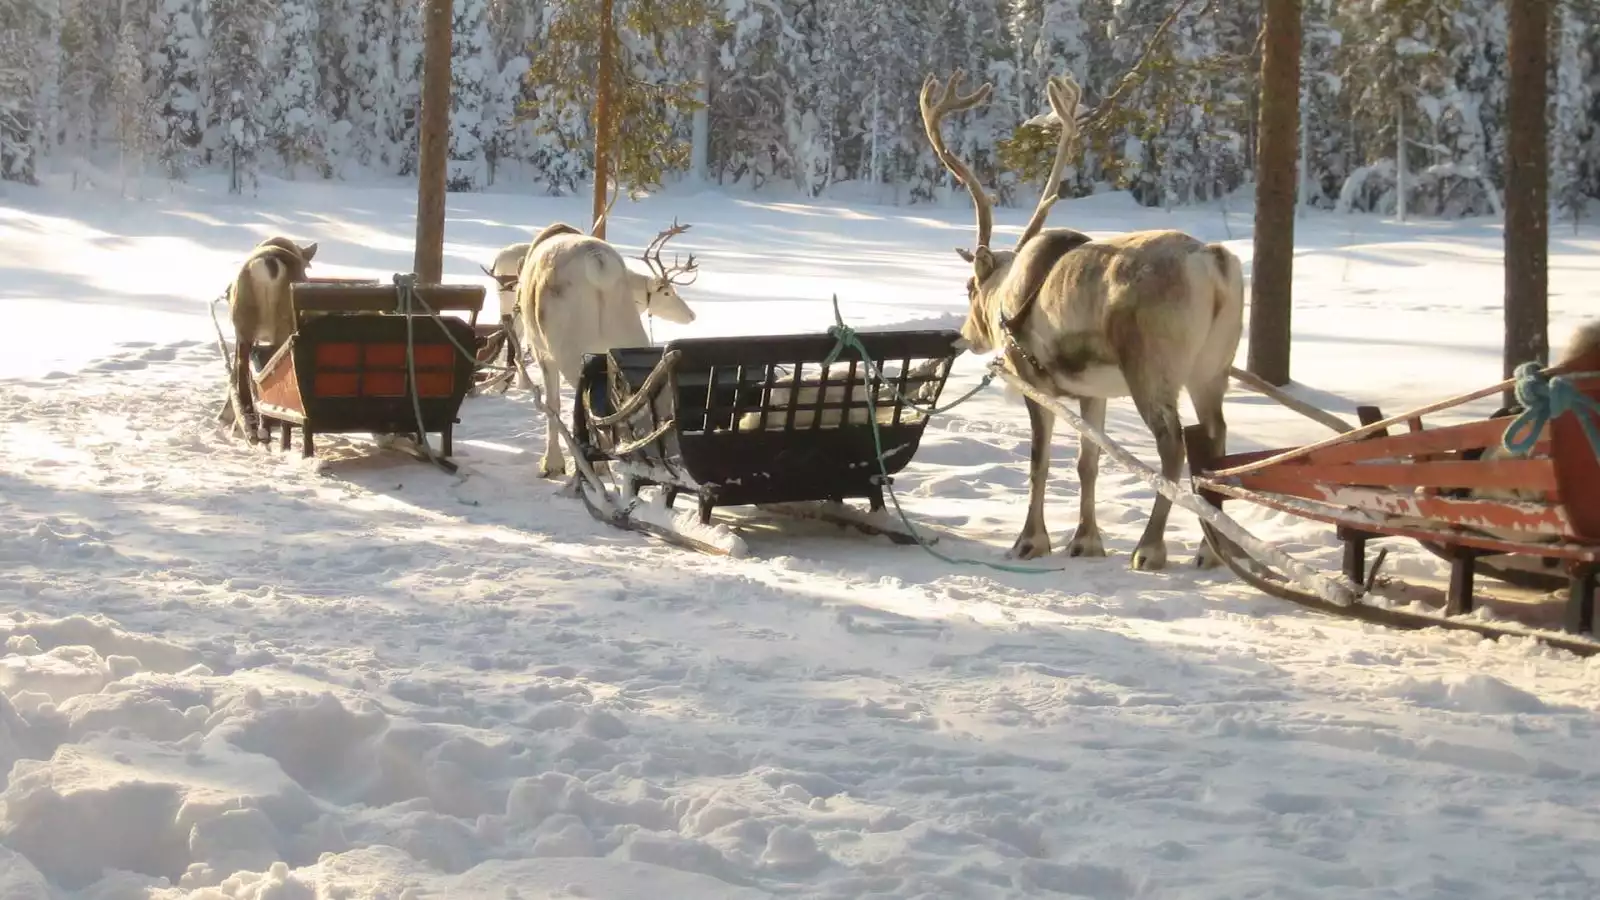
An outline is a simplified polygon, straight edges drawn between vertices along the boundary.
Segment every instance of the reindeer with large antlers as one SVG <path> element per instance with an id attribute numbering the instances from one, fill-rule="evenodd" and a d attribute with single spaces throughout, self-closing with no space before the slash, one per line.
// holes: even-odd
<path id="1" fill-rule="evenodd" d="M 687 263 L 663 264 L 659 253 L 667 242 L 691 226 L 674 223 L 655 237 L 640 257 L 650 271 L 649 275 L 629 269 L 620 253 L 604 240 L 556 225 L 548 226 L 527 252 L 515 281 L 518 316 L 539 364 L 548 405 L 559 410 L 559 380 L 563 377 L 576 388 L 584 353 L 602 353 L 617 347 L 649 346 L 650 340 L 641 322 L 641 314 L 680 324 L 693 323 L 695 314 L 677 293 L 677 288 L 691 284 L 698 277 L 698 265 L 691 254 Z M 546 448 L 540 463 L 541 477 L 564 474 L 566 463 L 553 428 L 547 430 Z M 499 279 L 503 287 L 510 287 L 510 279 Z"/>
<path id="2" fill-rule="evenodd" d="M 927 135 L 940 161 L 966 186 L 977 210 L 977 247 L 957 251 L 973 268 L 967 283 L 969 314 L 960 331 L 974 353 L 1000 352 L 1010 372 L 1044 393 L 1077 399 L 1084 420 L 1103 431 L 1108 398 L 1129 396 L 1155 439 L 1164 478 L 1176 480 L 1185 457 L 1178 397 L 1185 388 L 1216 454 L 1224 454 L 1226 430 L 1222 402 L 1242 330 L 1244 291 L 1240 261 L 1229 249 L 1174 230 L 1140 231 L 1097 240 L 1067 229 L 1042 229 L 1058 195 L 1063 166 L 1078 130 L 1079 86 L 1069 77 L 1051 77 L 1047 90 L 1050 106 L 1062 125 L 1055 156 L 1042 196 L 1014 249 L 992 249 L 993 204 L 969 168 L 946 148 L 940 129 L 943 118 L 985 103 L 993 87 L 987 83 L 968 95 L 957 92 L 965 73 L 958 71 L 947 80 L 940 95 L 935 77 L 925 79 L 919 103 Z M 1048 555 L 1052 548 L 1043 510 L 1055 415 L 1029 398 L 1026 402 L 1031 427 L 1029 508 L 1009 556 L 1025 559 Z M 1067 548 L 1070 556 L 1106 555 L 1094 508 L 1100 448 L 1083 435 L 1077 465 L 1080 482 L 1079 524 Z M 1167 559 L 1165 532 L 1171 501 L 1158 493 L 1130 564 L 1137 569 L 1163 569 Z M 1209 568 L 1218 562 L 1203 543 L 1196 564 Z"/>

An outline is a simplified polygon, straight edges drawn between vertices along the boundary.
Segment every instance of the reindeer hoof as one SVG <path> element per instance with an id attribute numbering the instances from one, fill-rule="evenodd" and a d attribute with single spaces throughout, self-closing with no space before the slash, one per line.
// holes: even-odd
<path id="1" fill-rule="evenodd" d="M 1107 555 L 1103 545 L 1103 542 L 1098 532 L 1086 535 L 1075 535 L 1068 546 L 1067 555 L 1071 557 L 1103 557 Z"/>
<path id="2" fill-rule="evenodd" d="M 1152 545 L 1140 547 L 1135 550 L 1130 564 L 1133 569 L 1143 571 L 1154 571 L 1166 568 L 1167 558 L 1166 548 L 1164 542 Z"/>
<path id="3" fill-rule="evenodd" d="M 566 473 L 566 469 L 565 460 L 559 460 L 554 461 L 546 460 L 542 460 L 539 466 L 539 476 L 542 478 L 556 478 L 565 477 Z"/>
<path id="4" fill-rule="evenodd" d="M 1006 555 L 1007 559 L 1027 560 L 1045 557 L 1050 554 L 1051 548 L 1048 536 L 1042 535 L 1036 538 L 1025 535 L 1018 538 L 1011 549 Z"/>
<path id="5" fill-rule="evenodd" d="M 1222 560 L 1213 550 L 1209 543 L 1203 541 L 1196 555 L 1194 564 L 1197 569 L 1204 570 L 1214 569 L 1222 564 Z"/>

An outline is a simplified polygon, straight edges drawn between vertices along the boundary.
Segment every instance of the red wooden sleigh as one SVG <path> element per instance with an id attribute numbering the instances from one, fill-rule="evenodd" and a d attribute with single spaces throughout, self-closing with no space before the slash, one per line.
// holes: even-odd
<path id="1" fill-rule="evenodd" d="M 1202 522 L 1208 542 L 1238 575 L 1269 594 L 1341 614 L 1399 626 L 1463 628 L 1489 635 L 1529 635 L 1586 655 L 1600 651 L 1594 632 L 1594 594 L 1600 551 L 1600 447 L 1593 442 L 1582 418 L 1592 413 L 1581 408 L 1561 412 L 1545 421 L 1532 448 L 1519 456 L 1501 444 L 1515 419 L 1504 417 L 1431 427 L 1424 420 L 1505 391 L 1517 383 L 1513 379 L 1387 418 L 1372 406 L 1360 409 L 1363 426 L 1311 445 L 1207 458 L 1199 426 L 1189 429 L 1189 457 L 1194 489 L 1216 506 L 1235 499 L 1335 526 L 1344 545 L 1343 574 L 1356 588 L 1363 602 L 1339 608 L 1295 586 L 1287 576 L 1247 554 Z M 1449 583 L 1438 586 L 1380 576 L 1382 554 L 1370 568 L 1365 554 L 1369 543 L 1382 538 L 1412 539 L 1451 564 Z M 1540 372 L 1543 384 L 1559 378 L 1592 403 L 1600 403 L 1600 358 Z M 1520 623 L 1468 614 L 1489 605 L 1496 616 L 1529 613 Z M 1475 576 L 1485 573 L 1503 583 L 1500 588 L 1480 591 Z M 1566 599 L 1531 594 L 1565 589 Z"/>

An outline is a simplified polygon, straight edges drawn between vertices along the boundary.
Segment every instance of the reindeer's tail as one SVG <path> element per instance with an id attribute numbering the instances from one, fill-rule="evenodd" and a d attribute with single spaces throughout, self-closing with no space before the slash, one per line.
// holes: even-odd
<path id="1" fill-rule="evenodd" d="M 580 246 L 580 260 L 582 277 L 596 289 L 607 292 L 623 289 L 627 272 L 626 266 L 621 257 L 612 247 L 599 242 L 589 242 Z"/>
<path id="2" fill-rule="evenodd" d="M 1215 304 L 1214 324 L 1230 328 L 1235 322 L 1242 328 L 1244 302 L 1244 284 L 1241 260 L 1223 244 L 1212 244 L 1207 247 L 1212 257 Z"/>
<path id="3" fill-rule="evenodd" d="M 1226 382 L 1227 374 L 1237 352 L 1243 329 L 1244 285 L 1241 262 L 1236 255 L 1221 244 L 1210 244 L 1194 259 L 1209 276 L 1202 284 L 1207 285 L 1212 303 L 1210 321 L 1191 376 L 1199 382 Z"/>

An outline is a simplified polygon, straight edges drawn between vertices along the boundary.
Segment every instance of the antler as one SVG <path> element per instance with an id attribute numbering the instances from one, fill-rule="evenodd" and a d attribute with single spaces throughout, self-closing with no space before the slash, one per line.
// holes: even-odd
<path id="1" fill-rule="evenodd" d="M 1070 75 L 1050 76 L 1047 83 L 1047 94 L 1051 108 L 1060 121 L 1061 125 L 1055 157 L 1038 204 L 1017 242 L 1019 248 L 1041 231 L 1050 210 L 1059 198 L 1059 190 L 1063 169 L 1072 143 L 1078 132 L 1077 110 L 1081 97 L 1081 88 Z"/>
<path id="2" fill-rule="evenodd" d="M 989 246 L 993 228 L 992 202 L 978 183 L 971 170 L 960 160 L 948 151 L 940 130 L 941 121 L 950 113 L 968 110 L 985 102 L 992 91 L 992 84 L 986 83 L 970 94 L 958 95 L 957 88 L 965 77 L 964 71 L 957 69 L 946 82 L 936 104 L 932 100 L 938 81 L 932 74 L 926 78 L 919 97 L 919 106 L 927 135 L 938 158 L 967 189 L 974 202 L 977 221 L 977 245 L 983 247 Z"/>
<path id="3" fill-rule="evenodd" d="M 685 286 L 693 283 L 698 277 L 698 267 L 691 252 L 687 264 L 680 264 L 675 254 L 672 266 L 668 267 L 660 259 L 660 249 L 673 237 L 690 229 L 690 225 L 680 225 L 675 217 L 672 227 L 659 232 L 642 254 L 643 261 L 660 278 L 674 284 Z M 685 281 L 678 280 L 676 276 L 685 273 L 694 276 Z"/>

